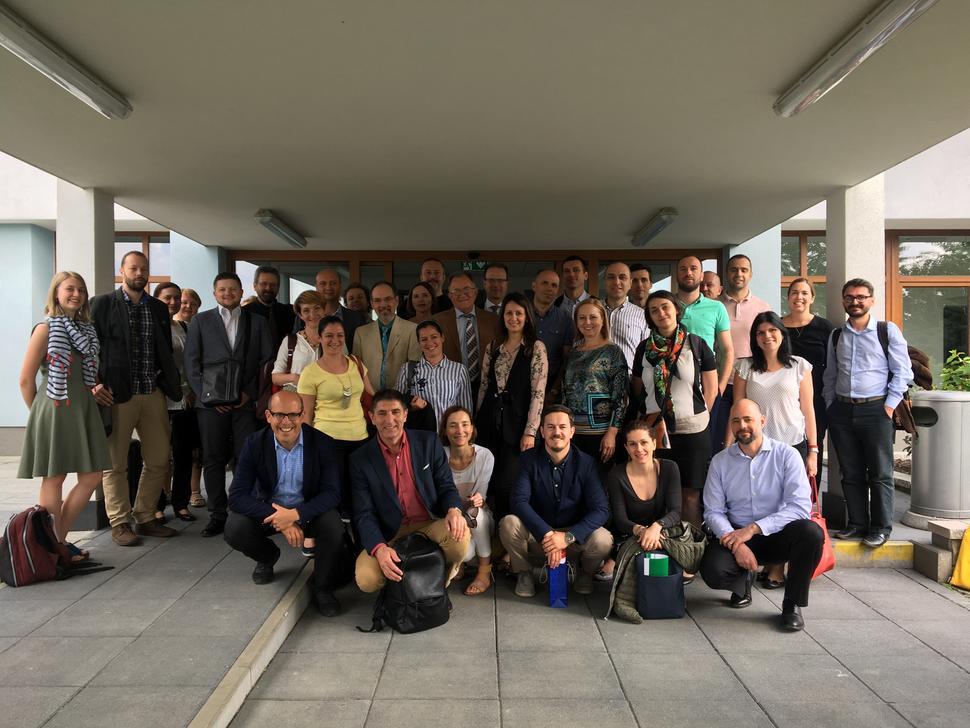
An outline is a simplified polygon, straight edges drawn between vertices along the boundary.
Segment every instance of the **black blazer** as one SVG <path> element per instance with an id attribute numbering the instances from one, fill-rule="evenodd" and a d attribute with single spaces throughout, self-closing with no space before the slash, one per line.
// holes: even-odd
<path id="1" fill-rule="evenodd" d="M 540 439 L 535 447 L 521 454 L 519 472 L 510 496 L 510 510 L 522 520 L 538 542 L 551 530 L 569 530 L 581 545 L 594 530 L 605 525 L 609 517 L 609 505 L 593 458 L 572 445 L 565 461 L 560 502 L 556 503 L 550 466 L 544 445 Z"/>
<path id="2" fill-rule="evenodd" d="M 248 311 L 247 307 L 242 307 L 234 346 L 230 349 L 225 327 L 217 307 L 199 313 L 190 321 L 184 352 L 184 367 L 187 380 L 195 394 L 197 408 L 208 408 L 201 401 L 204 368 L 219 364 L 230 358 L 237 360 L 242 366 L 242 391 L 248 394 L 251 405 L 258 398 L 258 376 L 261 365 L 275 355 L 270 343 L 267 320 Z M 245 345 L 247 325 L 250 325 L 248 349 Z"/>
<path id="3" fill-rule="evenodd" d="M 131 400 L 131 350 L 129 317 L 123 292 L 120 288 L 111 293 L 94 296 L 90 302 L 93 322 L 98 334 L 101 347 L 99 362 L 99 379 L 111 390 L 116 405 Z M 143 296 L 150 311 L 153 327 L 155 358 L 158 369 L 157 385 L 166 396 L 176 402 L 182 399 L 181 380 L 173 357 L 170 316 L 166 305 L 146 292 Z"/>
<path id="4" fill-rule="evenodd" d="M 350 460 L 350 473 L 355 522 L 365 550 L 369 553 L 379 544 L 389 542 L 401 527 L 402 509 L 378 442 L 375 436 L 352 454 Z M 416 486 L 422 503 L 433 518 L 442 518 L 450 508 L 460 508 L 461 503 L 444 450 L 436 433 L 413 430 L 406 430 Z"/>
<path id="5" fill-rule="evenodd" d="M 233 512 L 261 521 L 275 512 L 272 498 L 278 479 L 275 438 L 271 428 L 265 427 L 249 436 L 243 446 L 228 493 L 229 509 Z M 304 503 L 296 507 L 302 523 L 307 523 L 337 506 L 340 499 L 339 475 L 336 452 L 331 437 L 303 423 L 302 428 L 304 453 L 303 474 L 303 489 Z"/>

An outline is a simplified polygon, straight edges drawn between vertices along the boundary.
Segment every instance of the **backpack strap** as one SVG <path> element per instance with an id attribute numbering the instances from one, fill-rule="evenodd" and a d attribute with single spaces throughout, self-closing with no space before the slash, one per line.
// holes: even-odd
<path id="1" fill-rule="evenodd" d="M 297 343 L 297 334 L 293 333 L 287 334 L 287 350 L 286 369 L 286 373 L 291 373 L 294 354 Z"/>
<path id="2" fill-rule="evenodd" d="M 382 632 L 385 626 L 384 616 L 385 618 L 384 597 L 385 593 L 383 588 L 379 593 L 375 601 L 374 609 L 372 617 L 372 624 L 370 628 L 366 629 L 356 625 L 355 629 L 362 633 Z"/>

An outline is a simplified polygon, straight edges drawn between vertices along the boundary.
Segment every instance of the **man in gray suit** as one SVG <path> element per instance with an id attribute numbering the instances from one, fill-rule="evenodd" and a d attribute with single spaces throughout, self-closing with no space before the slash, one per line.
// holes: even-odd
<path id="1" fill-rule="evenodd" d="M 233 455 L 237 461 L 244 443 L 257 427 L 254 405 L 258 397 L 258 379 L 261 365 L 273 356 L 267 323 L 263 317 L 253 315 L 241 306 L 242 290 L 240 279 L 233 272 L 221 272 L 214 279 L 214 296 L 218 306 L 195 315 L 189 327 L 184 354 L 186 377 L 196 396 L 196 409 L 203 450 L 203 469 L 210 519 L 202 533 L 202 537 L 212 537 L 223 532 L 227 516 L 227 504 L 225 469 Z M 226 365 L 227 360 L 235 361 L 240 369 L 238 400 L 235 404 L 210 405 L 205 403 L 203 383 L 207 372 L 211 374 Z"/>

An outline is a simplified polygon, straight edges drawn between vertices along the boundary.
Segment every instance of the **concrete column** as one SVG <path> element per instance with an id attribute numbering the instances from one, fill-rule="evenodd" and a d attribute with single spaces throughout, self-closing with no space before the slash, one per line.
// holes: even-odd
<path id="1" fill-rule="evenodd" d="M 885 318 L 886 273 L 885 266 L 885 191 L 883 174 L 880 174 L 853 187 L 840 189 L 826 199 L 827 218 L 826 225 L 826 300 L 829 321 L 839 327 L 846 321 L 841 298 L 841 284 L 852 278 L 864 278 L 873 284 L 875 299 L 871 312 L 879 319 Z M 824 494 L 823 508 L 830 527 L 845 526 L 846 514 L 837 457 L 830 439 L 826 449 L 829 461 L 827 480 L 828 491 Z"/>
<path id="2" fill-rule="evenodd" d="M 71 270 L 80 273 L 85 279 L 91 296 L 112 291 L 114 287 L 114 197 L 100 189 L 83 189 L 59 179 L 57 185 L 56 266 L 58 270 Z"/>
<path id="3" fill-rule="evenodd" d="M 170 278 L 183 288 L 192 288 L 199 294 L 202 301 L 202 309 L 212 308 L 214 304 L 212 296 L 213 281 L 218 272 L 225 270 L 226 262 L 225 252 L 222 248 L 204 245 L 173 231 L 170 235 L 172 269 Z M 248 284 L 244 281 L 244 288 Z"/>
<path id="4" fill-rule="evenodd" d="M 752 260 L 752 279 L 749 287 L 753 294 L 768 303 L 772 310 L 782 315 L 780 291 L 781 249 L 781 226 L 776 226 L 745 242 L 735 246 L 725 247 L 724 263 L 735 254 L 745 254 Z"/>

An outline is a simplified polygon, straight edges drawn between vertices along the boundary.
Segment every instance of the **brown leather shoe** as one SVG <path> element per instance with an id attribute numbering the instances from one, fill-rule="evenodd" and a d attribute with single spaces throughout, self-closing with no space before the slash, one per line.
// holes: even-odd
<path id="1" fill-rule="evenodd" d="M 140 544 L 141 540 L 132 530 L 131 526 L 127 523 L 123 523 L 112 527 L 112 538 L 115 543 L 120 546 L 136 546 Z"/>
<path id="2" fill-rule="evenodd" d="M 137 535 L 164 538 L 168 538 L 177 535 L 178 531 L 162 524 L 156 520 L 152 520 L 144 523 L 136 524 L 135 529 Z"/>

